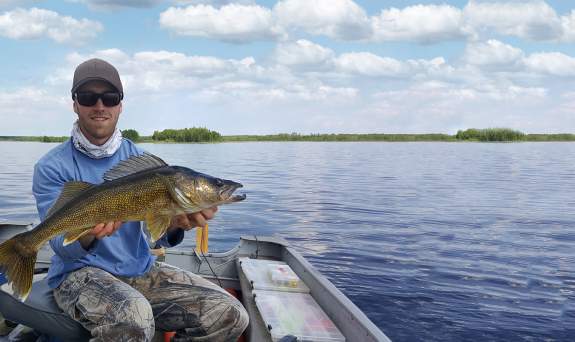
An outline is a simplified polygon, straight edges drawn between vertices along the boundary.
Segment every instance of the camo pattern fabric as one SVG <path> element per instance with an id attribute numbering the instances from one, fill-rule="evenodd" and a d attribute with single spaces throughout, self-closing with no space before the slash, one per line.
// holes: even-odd
<path id="1" fill-rule="evenodd" d="M 91 341 L 151 341 L 156 330 L 177 332 L 171 341 L 236 341 L 248 324 L 248 314 L 240 303 L 224 290 L 202 277 L 161 262 L 156 262 L 147 274 L 139 277 L 116 277 L 107 272 L 95 267 L 87 267 L 71 272 L 58 288 L 54 289 L 54 297 L 61 309 L 83 325 L 92 335 Z"/>

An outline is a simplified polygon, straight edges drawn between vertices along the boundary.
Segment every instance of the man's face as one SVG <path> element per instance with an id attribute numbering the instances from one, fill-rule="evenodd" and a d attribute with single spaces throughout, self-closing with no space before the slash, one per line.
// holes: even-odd
<path id="1" fill-rule="evenodd" d="M 80 104 L 75 99 L 73 106 L 74 110 L 78 115 L 78 121 L 80 129 L 86 138 L 92 143 L 96 145 L 102 145 L 112 136 L 119 118 L 119 116 L 122 111 L 122 103 L 111 107 L 107 107 L 102 103 L 102 99 L 98 99 L 95 105 L 91 106 L 84 106 Z M 79 88 L 77 92 L 91 92 L 101 94 L 107 92 L 115 92 L 115 88 L 106 82 L 102 81 L 90 81 Z"/>

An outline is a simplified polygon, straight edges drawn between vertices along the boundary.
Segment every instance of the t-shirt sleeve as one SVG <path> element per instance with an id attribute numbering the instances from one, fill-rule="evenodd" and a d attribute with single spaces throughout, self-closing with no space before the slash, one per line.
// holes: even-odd
<path id="1" fill-rule="evenodd" d="M 35 199 L 41 222 L 45 219 L 49 210 L 58 198 L 65 182 L 64 178 L 59 174 L 55 168 L 44 164 L 36 164 L 34 168 L 33 183 L 32 189 Z"/>
<path id="2" fill-rule="evenodd" d="M 38 211 L 41 221 L 45 220 L 49 210 L 57 200 L 66 181 L 63 172 L 59 171 L 56 165 L 49 165 L 41 163 L 37 163 L 34 168 L 32 191 L 35 198 Z M 65 246 L 63 244 L 64 236 L 63 234 L 50 239 L 50 244 L 55 253 L 66 260 L 75 260 L 84 256 L 89 252 L 84 249 L 78 241 Z M 97 241 L 90 247 L 94 248 L 97 243 Z"/>

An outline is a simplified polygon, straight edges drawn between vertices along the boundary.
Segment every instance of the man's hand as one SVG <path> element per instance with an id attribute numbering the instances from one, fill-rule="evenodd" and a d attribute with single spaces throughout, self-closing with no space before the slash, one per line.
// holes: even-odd
<path id="1" fill-rule="evenodd" d="M 202 210 L 202 211 L 190 214 L 182 214 L 178 215 L 173 218 L 171 223 L 170 228 L 180 228 L 186 231 L 190 230 L 196 227 L 206 227 L 207 221 L 213 218 L 218 210 L 218 207 L 215 206 L 210 208 Z"/>
<path id="2" fill-rule="evenodd" d="M 101 223 L 95 226 L 87 235 L 93 235 L 97 239 L 101 239 L 108 236 L 112 235 L 115 231 L 117 231 L 123 222 L 121 221 L 110 221 L 112 222 L 105 223 Z"/>
<path id="3" fill-rule="evenodd" d="M 93 228 L 85 235 L 79 239 L 80 243 L 85 250 L 88 250 L 91 244 L 93 243 L 94 239 L 101 239 L 105 237 L 109 236 L 119 229 L 123 222 L 121 221 L 111 221 L 107 223 L 101 223 L 97 225 Z"/>

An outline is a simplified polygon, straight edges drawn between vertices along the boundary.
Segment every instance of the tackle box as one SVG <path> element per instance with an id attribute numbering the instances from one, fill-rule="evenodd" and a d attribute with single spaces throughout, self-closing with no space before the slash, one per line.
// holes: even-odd
<path id="1" fill-rule="evenodd" d="M 265 325 L 268 329 L 274 342 L 278 341 L 283 337 L 287 335 L 292 335 L 296 337 L 298 342 L 344 342 L 345 338 L 339 330 L 315 301 L 311 295 L 307 293 L 283 292 L 276 291 L 254 290 L 254 299 Z"/>
<path id="2" fill-rule="evenodd" d="M 309 293 L 310 289 L 305 284 L 286 263 L 280 261 L 252 259 L 246 258 L 239 258 L 240 265 L 248 281 L 251 283 L 252 289 L 257 290 L 283 291 L 288 292 L 296 292 Z"/>

